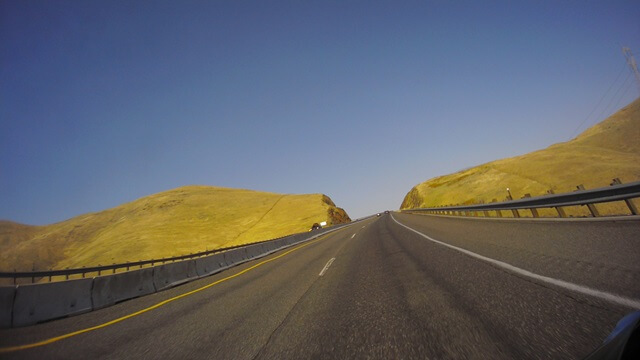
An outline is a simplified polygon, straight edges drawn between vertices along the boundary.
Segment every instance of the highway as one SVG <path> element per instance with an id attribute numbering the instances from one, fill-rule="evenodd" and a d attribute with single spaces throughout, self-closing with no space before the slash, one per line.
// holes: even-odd
<path id="1" fill-rule="evenodd" d="M 620 318 L 640 306 L 640 220 L 602 221 L 532 221 L 471 219 L 391 213 L 365 220 L 314 240 L 177 287 L 89 313 L 27 327 L 0 330 L 0 349 L 51 339 L 55 341 L 27 349 L 0 353 L 1 359 L 321 359 L 420 359 L 467 358 L 509 359 L 583 359 L 605 339 Z M 73 332 L 94 327 L 99 327 L 73 336 Z M 175 299 L 153 309 L 148 308 L 169 299 Z M 108 322 L 126 316 L 130 317 L 112 324 Z M 69 333 L 71 337 L 54 339 Z"/>

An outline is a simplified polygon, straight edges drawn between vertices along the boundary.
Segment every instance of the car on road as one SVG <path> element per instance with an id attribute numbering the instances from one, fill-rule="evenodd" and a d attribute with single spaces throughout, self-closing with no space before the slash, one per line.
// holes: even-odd
<path id="1" fill-rule="evenodd" d="M 323 227 L 318 223 L 314 223 L 310 229 L 309 231 L 318 230 L 316 229 L 320 229 Z"/>

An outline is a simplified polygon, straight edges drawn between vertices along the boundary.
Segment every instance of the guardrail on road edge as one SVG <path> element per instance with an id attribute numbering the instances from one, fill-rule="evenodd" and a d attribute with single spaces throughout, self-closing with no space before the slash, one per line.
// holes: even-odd
<path id="1" fill-rule="evenodd" d="M 528 193 L 521 199 L 515 200 L 511 199 L 510 191 L 506 201 L 489 203 L 459 206 L 448 206 L 428 208 L 406 209 L 401 211 L 410 213 L 412 212 L 451 215 L 472 216 L 478 216 L 479 212 L 483 212 L 484 216 L 489 217 L 489 211 L 495 211 L 497 217 L 502 217 L 502 210 L 512 211 L 514 218 L 521 218 L 519 211 L 527 209 L 531 212 L 533 217 L 539 217 L 537 209 L 542 208 L 555 208 L 559 217 L 567 217 L 563 207 L 568 206 L 587 205 L 592 216 L 596 217 L 600 216 L 595 204 L 624 200 L 632 215 L 640 215 L 639 211 L 631 199 L 640 197 L 640 181 L 626 184 L 622 184 L 619 179 L 614 179 L 611 186 L 588 190 L 579 184 L 576 191 L 568 193 L 554 194 L 550 190 L 547 195 L 532 197 Z"/>

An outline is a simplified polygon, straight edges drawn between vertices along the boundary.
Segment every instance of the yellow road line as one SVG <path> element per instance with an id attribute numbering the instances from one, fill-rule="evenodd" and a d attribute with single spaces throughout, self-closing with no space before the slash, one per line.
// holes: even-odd
<path id="1" fill-rule="evenodd" d="M 174 301 L 201 291 L 228 280 L 232 279 L 269 262 L 273 261 L 288 254 L 318 241 L 326 237 L 328 235 L 324 235 L 317 239 L 305 243 L 287 251 L 277 256 L 254 265 L 235 274 L 219 280 L 199 288 L 160 302 L 149 307 L 102 324 L 72 332 L 70 333 L 29 344 L 0 348 L 0 353 L 6 353 L 38 347 L 53 343 L 64 339 L 103 328 L 115 324 L 142 314 L 160 307 Z"/>

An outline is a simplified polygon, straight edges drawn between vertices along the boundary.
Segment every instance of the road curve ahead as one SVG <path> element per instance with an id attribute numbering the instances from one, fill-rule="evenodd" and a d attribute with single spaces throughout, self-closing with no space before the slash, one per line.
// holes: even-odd
<path id="1" fill-rule="evenodd" d="M 398 359 L 486 358 L 495 359 L 583 359 L 604 340 L 619 319 L 640 304 L 639 221 L 565 222 L 495 221 L 392 213 L 354 224 L 289 251 L 285 250 L 191 283 L 94 312 L 28 327 L 0 330 L 0 349 L 54 339 L 51 343 L 23 350 L 0 353 L 2 359 L 307 359 L 348 359 L 355 358 Z M 219 283 L 113 324 L 109 322 L 215 282 Z M 56 341 L 56 337 L 96 326 L 100 327 Z"/>

